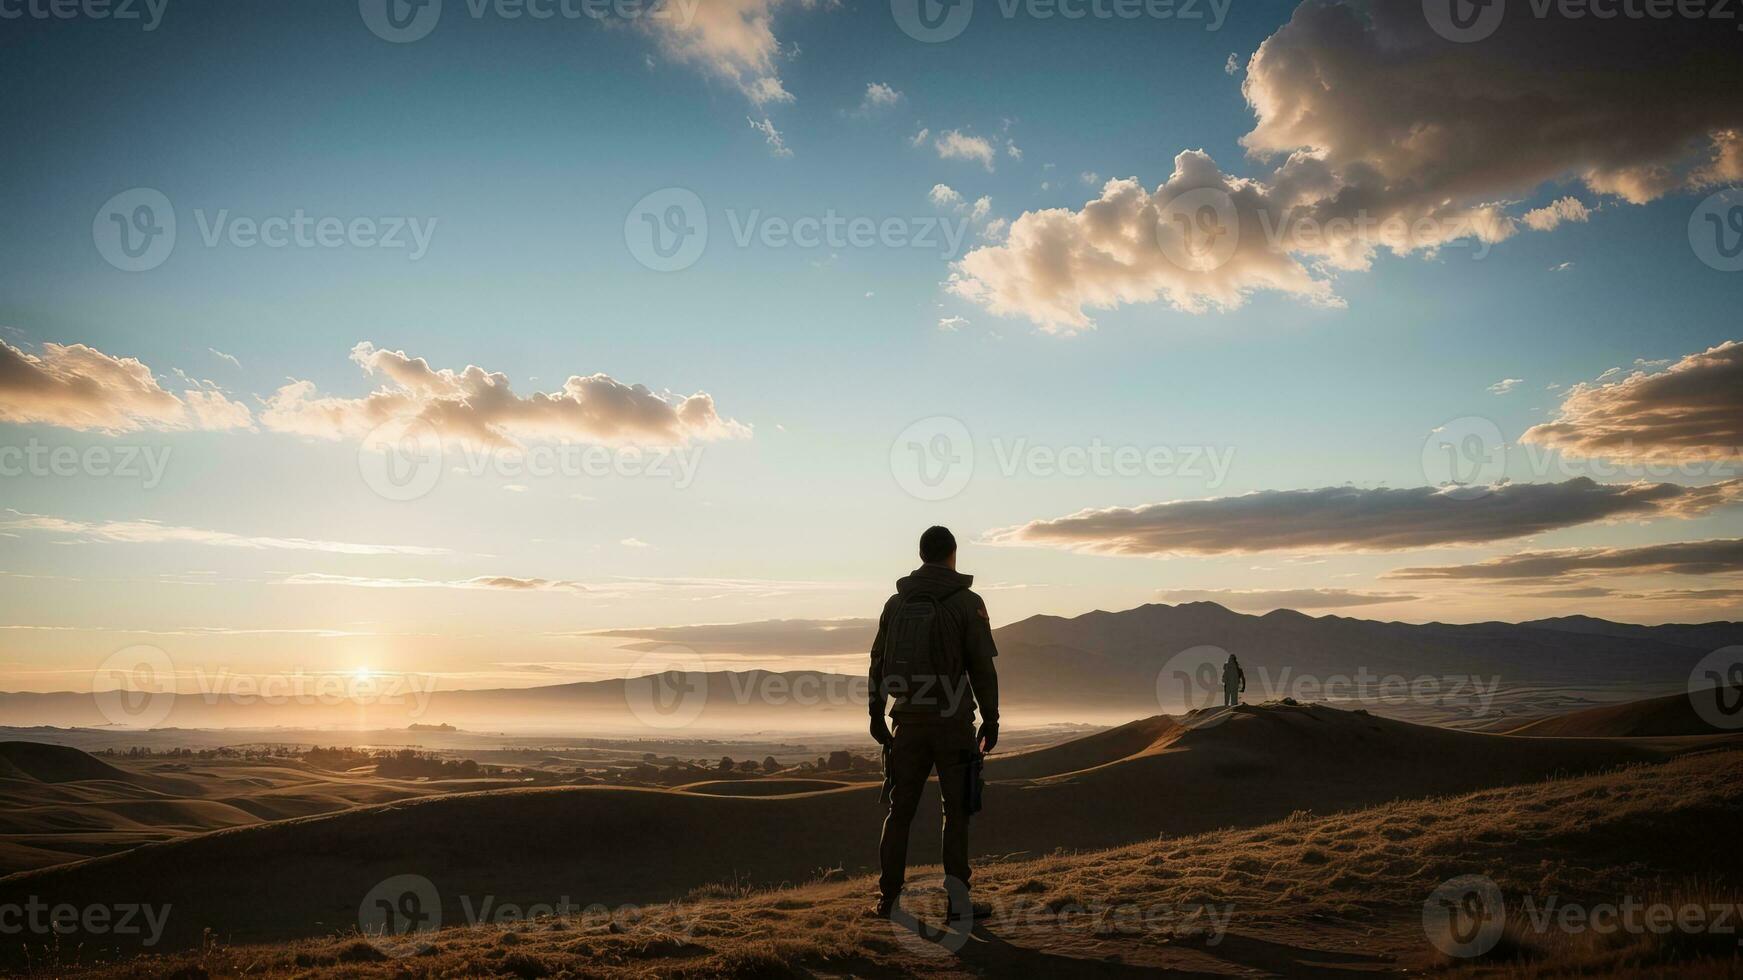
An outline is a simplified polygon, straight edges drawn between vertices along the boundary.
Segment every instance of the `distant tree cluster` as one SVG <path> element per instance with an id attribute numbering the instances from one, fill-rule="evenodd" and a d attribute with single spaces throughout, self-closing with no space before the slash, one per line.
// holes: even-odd
<path id="1" fill-rule="evenodd" d="M 165 759 L 182 760 L 196 759 L 200 760 L 231 759 L 250 761 L 261 761 L 298 757 L 296 747 L 283 745 L 242 748 L 226 746 L 213 748 L 192 749 L 187 747 L 155 748 L 135 746 L 122 750 L 111 747 L 93 751 L 92 755 L 105 758 L 135 760 Z"/>
<path id="2" fill-rule="evenodd" d="M 449 760 L 410 749 L 403 749 L 376 758 L 377 774 L 389 778 L 472 778 L 502 774 L 503 770 L 499 767 L 482 766 L 472 759 Z"/>

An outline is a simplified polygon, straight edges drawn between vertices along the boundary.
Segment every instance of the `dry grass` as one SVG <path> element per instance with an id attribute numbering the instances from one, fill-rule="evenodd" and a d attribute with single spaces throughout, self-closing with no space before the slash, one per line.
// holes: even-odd
<path id="1" fill-rule="evenodd" d="M 1735 838 L 1743 812 L 1743 750 L 1726 750 L 1594 775 L 1323 816 L 1301 813 L 1265 826 L 1160 840 L 1113 850 L 991 865 L 976 877 L 976 898 L 992 899 L 997 913 L 986 929 L 998 942 L 974 942 L 958 957 L 863 913 L 875 890 L 869 878 L 760 891 L 735 883 L 697 890 L 681 902 L 642 909 L 631 921 L 579 916 L 442 930 L 386 954 L 357 934 L 259 947 L 210 945 L 198 952 L 136 958 L 117 965 L 82 965 L 64 950 L 33 965 L 36 975 L 105 975 L 141 978 L 242 976 L 355 977 L 733 977 L 951 975 L 1021 972 L 1104 975 L 1141 966 L 1220 967 L 1289 972 L 1290 957 L 1325 949 L 1367 954 L 1370 968 L 1523 977 L 1574 975 L 1740 976 L 1734 937 L 1541 935 L 1515 915 L 1505 942 L 1480 963 L 1449 962 L 1433 953 L 1421 930 L 1421 903 L 1439 882 L 1462 874 L 1487 874 L 1509 895 L 1558 896 L 1561 901 L 1609 901 L 1626 894 L 1670 900 L 1734 901 L 1743 873 Z M 1121 907 L 1181 912 L 1136 930 L 1123 927 Z M 1191 909 L 1229 909 L 1228 938 L 1222 942 Z M 935 892 L 915 901 L 923 917 L 938 918 L 940 898 Z"/>

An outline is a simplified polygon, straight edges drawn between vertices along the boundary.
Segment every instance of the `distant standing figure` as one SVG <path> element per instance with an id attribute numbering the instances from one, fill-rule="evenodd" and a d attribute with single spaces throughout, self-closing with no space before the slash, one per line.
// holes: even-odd
<path id="1" fill-rule="evenodd" d="M 1244 672 L 1235 655 L 1231 653 L 1223 665 L 1222 676 L 1225 698 L 1225 706 L 1234 706 L 1240 704 L 1240 694 L 1244 692 L 1246 683 Z"/>
<path id="2" fill-rule="evenodd" d="M 889 805 L 880 840 L 880 897 L 873 914 L 888 918 L 895 910 L 904 884 L 910 825 L 933 769 L 938 772 L 943 808 L 942 854 L 952 922 L 963 922 L 990 914 L 990 906 L 969 901 L 968 822 L 975 805 L 973 784 L 980 755 L 991 751 L 998 740 L 999 718 L 995 649 L 985 602 L 969 588 L 974 578 L 956 571 L 956 541 L 948 529 L 937 525 L 924 532 L 918 544 L 922 566 L 897 582 L 897 592 L 885 604 L 870 653 L 869 692 L 872 737 L 885 747 Z M 889 711 L 897 726 L 892 734 L 885 720 L 886 699 L 894 699 Z M 981 720 L 978 735 L 973 724 L 977 704 Z"/>

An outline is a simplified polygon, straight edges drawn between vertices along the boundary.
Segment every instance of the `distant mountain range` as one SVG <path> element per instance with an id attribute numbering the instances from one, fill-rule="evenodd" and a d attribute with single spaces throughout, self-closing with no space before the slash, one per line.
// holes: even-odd
<path id="1" fill-rule="evenodd" d="M 1466 675 L 1500 679 L 1506 685 L 1682 684 L 1699 658 L 1717 647 L 1743 643 L 1743 622 L 1650 626 L 1616 623 L 1590 617 L 1566 617 L 1518 623 L 1492 622 L 1464 624 L 1382 622 L 1331 615 L 1316 617 L 1285 609 L 1259 615 L 1238 613 L 1210 601 L 1176 605 L 1150 604 L 1119 612 L 1097 611 L 1074 617 L 1035 616 L 995 631 L 1001 652 L 1001 677 L 1016 697 L 1070 697 L 1118 705 L 1130 700 L 1134 684 L 1148 697 L 1157 686 L 1157 674 L 1173 659 L 1221 658 L 1215 650 L 1186 655 L 1201 646 L 1236 654 L 1246 670 L 1251 694 L 1256 680 L 1267 679 L 1288 687 L 1306 675 L 1319 680 L 1367 674 L 1405 678 Z"/>
<path id="2" fill-rule="evenodd" d="M 1309 701 L 1327 680 L 1388 677 L 1396 685 L 1427 677 L 1469 677 L 1511 688 L 1673 687 L 1685 682 L 1695 662 L 1713 649 L 1743 642 L 1743 622 L 1641 626 L 1579 616 L 1516 623 L 1412 624 L 1276 611 L 1261 615 L 1242 614 L 1208 601 L 1176 605 L 1150 604 L 1118 612 L 1097 611 L 1074 617 L 1035 616 L 995 630 L 1004 703 L 1057 718 L 1077 712 L 1130 718 L 1190 706 L 1171 697 L 1190 692 L 1200 705 L 1213 696 L 1214 665 L 1233 652 L 1247 671 L 1249 701 L 1296 693 Z M 397 703 L 268 705 L 182 695 L 158 727 L 395 727 L 414 722 L 454 724 L 464 728 L 634 731 L 654 727 L 744 731 L 755 728 L 826 729 L 858 724 L 864 678 L 816 671 L 749 671 L 586 682 L 518 689 L 435 691 L 423 699 L 408 694 Z M 107 721 L 91 694 L 0 693 L 0 724 L 94 727 Z"/>

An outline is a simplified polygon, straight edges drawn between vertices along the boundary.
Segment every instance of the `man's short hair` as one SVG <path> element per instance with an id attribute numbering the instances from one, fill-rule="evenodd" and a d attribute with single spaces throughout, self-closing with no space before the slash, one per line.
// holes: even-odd
<path id="1" fill-rule="evenodd" d="M 925 563 L 942 562 L 957 551 L 956 541 L 951 531 L 943 526 L 932 526 L 921 535 L 919 543 L 920 556 Z"/>

